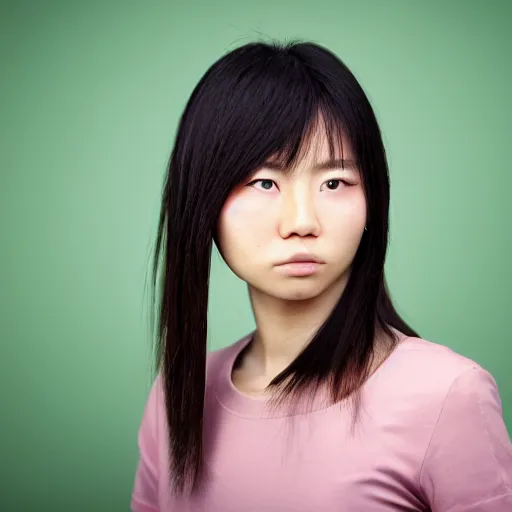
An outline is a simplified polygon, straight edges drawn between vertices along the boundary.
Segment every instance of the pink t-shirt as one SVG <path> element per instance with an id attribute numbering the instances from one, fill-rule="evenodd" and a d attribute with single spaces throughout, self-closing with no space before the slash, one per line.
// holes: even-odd
<path id="1" fill-rule="evenodd" d="M 406 338 L 363 386 L 363 405 L 355 430 L 351 430 L 352 411 L 339 405 L 326 406 L 321 395 L 311 403 L 310 413 L 300 409 L 287 416 L 267 408 L 264 400 L 243 395 L 232 384 L 231 372 L 235 358 L 250 340 L 248 335 L 227 348 L 208 353 L 205 417 L 205 460 L 209 478 L 202 494 L 176 498 L 169 492 L 166 426 L 161 379 L 157 376 L 149 394 L 138 435 L 140 456 L 131 500 L 133 512 L 338 512 L 434 511 L 439 512 L 512 512 L 512 446 L 503 420 L 500 397 L 493 377 L 476 363 L 441 345 L 418 338 Z"/>

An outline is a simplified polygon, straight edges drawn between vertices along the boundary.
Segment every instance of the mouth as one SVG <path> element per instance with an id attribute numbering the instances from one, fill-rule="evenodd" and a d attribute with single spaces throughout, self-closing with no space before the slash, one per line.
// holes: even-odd
<path id="1" fill-rule="evenodd" d="M 276 265 L 278 270 L 285 275 L 293 277 L 300 277 L 309 276 L 315 274 L 325 262 L 316 256 L 308 253 L 299 253 L 294 255 L 290 258 Z"/>
<path id="2" fill-rule="evenodd" d="M 297 253 L 287 259 L 277 264 L 279 265 L 277 266 L 290 264 L 295 263 L 314 263 L 321 264 L 326 263 L 315 255 L 308 253 Z"/>

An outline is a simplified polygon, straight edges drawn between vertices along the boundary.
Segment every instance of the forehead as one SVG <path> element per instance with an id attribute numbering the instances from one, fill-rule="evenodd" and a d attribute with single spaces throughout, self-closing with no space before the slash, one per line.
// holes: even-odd
<path id="1" fill-rule="evenodd" d="M 334 159 L 348 158 L 353 156 L 347 136 L 341 131 L 338 133 L 328 133 L 323 124 L 312 131 L 309 137 L 304 140 L 301 154 L 301 158 L 307 161 L 314 161 L 325 160 L 329 158 Z"/>
<path id="2" fill-rule="evenodd" d="M 348 138 L 340 129 L 335 133 L 329 133 L 326 129 L 324 123 L 318 123 L 302 140 L 294 158 L 290 162 L 289 154 L 284 151 L 280 153 L 273 155 L 266 160 L 266 166 L 276 169 L 293 173 L 302 169 L 323 168 L 337 167 L 356 170 L 356 166 L 355 158 Z"/>

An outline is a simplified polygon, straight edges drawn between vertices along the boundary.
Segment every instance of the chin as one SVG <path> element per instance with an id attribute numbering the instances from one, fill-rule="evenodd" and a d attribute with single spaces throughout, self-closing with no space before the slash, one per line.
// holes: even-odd
<path id="1" fill-rule="evenodd" d="M 285 283 L 276 283 L 270 287 L 259 288 L 259 292 L 276 299 L 294 301 L 308 300 L 316 298 L 324 292 L 326 288 L 318 286 L 318 283 L 309 283 L 305 282 Z"/>
<path id="2" fill-rule="evenodd" d="M 310 300 L 315 298 L 321 294 L 313 293 L 302 290 L 289 291 L 291 292 L 281 294 L 280 296 L 275 297 L 284 300 L 293 301 L 297 301 Z"/>

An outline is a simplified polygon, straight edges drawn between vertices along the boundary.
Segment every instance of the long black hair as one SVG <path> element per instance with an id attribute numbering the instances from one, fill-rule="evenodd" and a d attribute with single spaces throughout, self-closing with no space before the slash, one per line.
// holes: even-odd
<path id="1" fill-rule="evenodd" d="M 315 43 L 296 41 L 285 43 L 252 42 L 227 53 L 210 67 L 194 89 L 180 120 L 165 179 L 154 257 L 152 280 L 154 301 L 159 285 L 155 368 L 161 373 L 169 432 L 169 465 L 172 488 L 182 493 L 189 483 L 193 491 L 203 479 L 203 418 L 207 348 L 207 318 L 211 253 L 220 212 L 229 193 L 246 179 L 271 156 L 279 154 L 287 167 L 293 166 L 310 139 L 320 115 L 325 122 L 331 153 L 340 145 L 342 131 L 351 144 L 364 187 L 367 205 L 367 227 L 353 262 L 347 286 L 329 317 L 294 361 L 270 383 L 269 389 L 280 392 L 279 397 L 299 396 L 321 382 L 329 382 L 333 403 L 357 394 L 368 375 L 373 356 L 376 332 L 383 331 L 397 343 L 391 326 L 409 336 L 419 336 L 400 317 L 393 306 L 386 286 L 384 267 L 387 248 L 390 188 L 386 155 L 376 117 L 362 88 L 347 66 L 329 50 Z"/>

